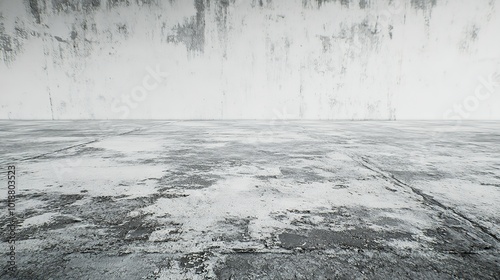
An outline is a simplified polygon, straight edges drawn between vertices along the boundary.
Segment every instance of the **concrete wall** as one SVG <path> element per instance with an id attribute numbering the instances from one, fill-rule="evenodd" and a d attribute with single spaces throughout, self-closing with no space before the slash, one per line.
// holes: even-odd
<path id="1" fill-rule="evenodd" d="M 500 2 L 493 0 L 195 0 L 0 0 L 0 118 L 13 119 L 24 118 L 41 119 L 120 118 L 255 119 L 291 118 L 314 119 L 496 119 L 500 118 Z"/>

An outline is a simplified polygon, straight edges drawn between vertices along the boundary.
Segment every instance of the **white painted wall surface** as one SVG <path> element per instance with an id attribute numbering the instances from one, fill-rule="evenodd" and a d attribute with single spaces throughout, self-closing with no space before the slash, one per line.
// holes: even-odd
<path id="1" fill-rule="evenodd" d="M 186 0 L 0 0 L 0 119 L 259 119 L 500 119 L 500 1 L 487 0 Z M 168 72 L 168 77 L 151 75 L 155 71 Z"/>

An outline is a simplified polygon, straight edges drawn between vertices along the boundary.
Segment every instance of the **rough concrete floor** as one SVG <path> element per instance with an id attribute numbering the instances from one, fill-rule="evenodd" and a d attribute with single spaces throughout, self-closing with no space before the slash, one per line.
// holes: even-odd
<path id="1" fill-rule="evenodd" d="M 172 122 L 165 121 L 135 122 L 38 122 L 0 121 L 1 186 L 7 190 L 5 171 L 8 163 L 16 165 L 18 198 L 15 210 L 19 220 L 17 247 L 18 274 L 14 277 L 2 272 L 1 279 L 446 279 L 500 279 L 500 122 L 466 122 L 457 127 L 452 123 L 412 122 Z M 0 212 L 1 227 L 5 229 L 7 222 L 7 210 Z M 2 191 L 2 205 L 6 204 L 6 191 Z M 6 242 L 2 242 L 2 252 L 7 252 Z"/>

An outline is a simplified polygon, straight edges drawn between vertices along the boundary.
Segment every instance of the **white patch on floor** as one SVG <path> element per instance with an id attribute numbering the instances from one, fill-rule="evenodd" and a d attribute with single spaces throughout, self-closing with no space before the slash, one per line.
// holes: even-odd
<path id="1" fill-rule="evenodd" d="M 54 216 L 60 215 L 58 213 L 52 212 L 50 213 L 46 213 L 32 217 L 25 219 L 22 224 L 21 227 L 24 228 L 36 226 L 41 226 L 50 222 Z"/>

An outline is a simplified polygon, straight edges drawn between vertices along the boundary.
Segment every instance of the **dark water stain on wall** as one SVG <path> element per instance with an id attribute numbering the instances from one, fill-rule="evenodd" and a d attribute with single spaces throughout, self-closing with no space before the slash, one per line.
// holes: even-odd
<path id="1" fill-rule="evenodd" d="M 167 37 L 167 42 L 172 43 L 177 43 L 181 42 L 185 44 L 188 50 L 192 52 L 197 52 L 195 51 L 204 52 L 205 36 L 205 5 L 204 0 L 195 0 L 196 15 L 190 18 L 185 20 L 184 24 L 179 24 L 172 29 L 175 35 L 171 35 Z"/>
<path id="2" fill-rule="evenodd" d="M 379 43 L 380 39 L 378 35 L 380 32 L 378 24 L 372 25 L 366 20 L 365 20 L 359 24 L 355 26 L 355 33 L 362 38 L 366 39 L 367 45 L 373 46 L 374 45 Z"/>
<path id="3" fill-rule="evenodd" d="M 30 35 L 30 31 L 26 29 L 22 23 L 17 22 L 14 28 L 14 32 L 11 34 L 7 34 L 3 21 L 3 17 L 0 13 L 0 51 L 2 55 L 2 60 L 8 65 L 15 60 L 16 56 L 20 54 L 23 49 L 23 45 Z"/>
<path id="4" fill-rule="evenodd" d="M 347 8 L 349 8 L 350 4 L 350 0 L 316 0 L 319 9 L 320 8 L 322 7 L 324 3 L 332 2 L 337 3 L 335 2 L 340 1 L 341 6 Z"/>
<path id="5" fill-rule="evenodd" d="M 58 36 L 54 36 L 54 40 L 55 38 L 58 42 L 65 43 L 69 43 L 67 41 Z"/>
<path id="6" fill-rule="evenodd" d="M 52 5 L 54 12 L 63 12 L 74 11 L 78 10 L 77 3 L 74 2 L 69 0 L 52 0 Z"/>
<path id="7" fill-rule="evenodd" d="M 320 36 L 320 40 L 322 41 L 323 53 L 324 53 L 328 52 L 331 48 L 332 46 L 331 37 L 327 36 Z"/>
<path id="8" fill-rule="evenodd" d="M 418 11 L 418 10 L 422 11 L 424 16 L 426 28 L 427 28 L 427 33 L 429 33 L 430 28 L 430 24 L 432 12 L 432 9 L 436 6 L 437 2 L 437 0 L 411 0 L 411 7 Z"/>
<path id="9" fill-rule="evenodd" d="M 219 40 L 223 48 L 223 57 L 226 58 L 227 53 L 227 49 L 228 33 L 227 35 L 228 25 L 227 21 L 228 19 L 228 8 L 230 4 L 231 4 L 229 0 L 217 0 L 216 3 L 215 18 L 217 25 Z M 234 4 L 234 1 L 232 1 L 232 4 Z"/>
<path id="10" fill-rule="evenodd" d="M 475 24 L 474 24 L 467 26 L 464 32 L 464 36 L 460 42 L 459 47 L 460 51 L 464 52 L 468 52 L 471 51 L 472 46 L 477 40 L 480 28 Z"/>
<path id="11" fill-rule="evenodd" d="M 106 6 L 108 9 L 112 9 L 116 7 L 122 6 L 127 7 L 131 6 L 131 1 L 134 1 L 132 0 L 101 0 L 103 1 L 107 1 Z"/>
<path id="12" fill-rule="evenodd" d="M 7 65 L 11 63 L 10 62 L 14 61 L 15 56 L 16 56 L 18 51 L 16 50 L 19 45 L 18 41 L 5 34 L 0 34 L 0 51 L 2 52 L 2 56 L 4 61 Z"/>
<path id="13" fill-rule="evenodd" d="M 479 30 L 479 29 L 475 24 L 471 26 L 469 30 L 470 37 L 472 41 L 476 41 L 478 36 Z"/>
<path id="14" fill-rule="evenodd" d="M 99 8 L 101 4 L 100 0 L 83 0 L 82 3 L 83 7 L 86 11 L 90 11 L 95 10 Z"/>
<path id="15" fill-rule="evenodd" d="M 98 9 L 101 5 L 101 0 L 82 0 L 78 1 L 72 0 L 51 0 L 53 11 L 57 13 L 65 12 L 82 11 L 90 12 Z"/>
<path id="16" fill-rule="evenodd" d="M 158 5 L 158 1 L 156 0 L 136 0 L 137 4 L 140 6 L 146 5 L 150 6 L 154 5 Z M 174 1 L 175 0 L 170 0 L 171 5 Z"/>
<path id="17" fill-rule="evenodd" d="M 128 28 L 126 24 L 117 24 L 117 29 L 118 33 L 123 35 L 123 36 L 127 37 L 129 32 L 128 33 Z"/>
<path id="18" fill-rule="evenodd" d="M 31 13 L 35 19 L 35 22 L 38 24 L 42 23 L 41 22 L 41 18 L 40 13 L 41 13 L 38 5 L 38 1 L 36 0 L 29 0 L 29 1 L 28 5 Z"/>
<path id="19" fill-rule="evenodd" d="M 108 0 L 107 6 L 109 7 L 107 8 L 112 8 L 118 6 L 130 6 L 130 1 L 128 0 Z"/>
<path id="20" fill-rule="evenodd" d="M 9 56 L 10 52 L 12 52 L 13 51 L 12 46 L 11 37 L 6 34 L 5 33 L 4 23 L 0 22 L 0 49 L 2 52 L 2 53 L 4 60 Z M 0 20 L 2 20 L 4 18 L 0 16 Z"/>
<path id="21" fill-rule="evenodd" d="M 359 6 L 361 9 L 365 9 L 368 5 L 368 3 L 369 5 L 368 0 L 360 0 L 359 2 Z"/>
<path id="22" fill-rule="evenodd" d="M 270 7 L 272 4 L 272 0 L 265 0 L 267 1 L 261 0 L 252 0 L 251 5 L 252 8 L 255 8 L 257 6 L 261 8 L 268 7 Z M 234 4 L 235 0 L 230 0 L 231 4 Z M 228 1 L 226 0 L 226 2 L 230 2 Z M 308 0 L 304 0 L 302 1 L 306 1 Z M 219 1 L 221 0 L 217 0 Z"/>
<path id="23" fill-rule="evenodd" d="M 416 9 L 423 10 L 429 10 L 433 8 L 437 4 L 437 0 L 411 0 L 411 6 Z"/>

